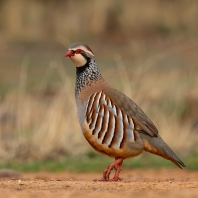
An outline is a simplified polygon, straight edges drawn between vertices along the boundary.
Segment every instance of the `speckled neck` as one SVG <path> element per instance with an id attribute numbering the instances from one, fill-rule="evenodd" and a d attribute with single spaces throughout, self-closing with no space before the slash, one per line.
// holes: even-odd
<path id="1" fill-rule="evenodd" d="M 91 59 L 88 59 L 86 64 L 85 65 L 80 67 L 76 67 L 76 82 L 75 93 L 76 99 L 78 98 L 79 94 L 86 86 L 90 86 L 93 82 L 100 80 L 102 77 L 102 76 L 97 66 L 97 64 L 94 58 L 89 58 Z"/>

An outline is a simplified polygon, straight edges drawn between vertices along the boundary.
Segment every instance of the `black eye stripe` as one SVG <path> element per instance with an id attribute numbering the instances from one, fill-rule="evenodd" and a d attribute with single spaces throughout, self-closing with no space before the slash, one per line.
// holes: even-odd
<path id="1" fill-rule="evenodd" d="M 74 52 L 72 53 L 79 54 L 80 54 L 84 52 L 83 50 L 79 49 L 75 50 L 71 50 Z"/>

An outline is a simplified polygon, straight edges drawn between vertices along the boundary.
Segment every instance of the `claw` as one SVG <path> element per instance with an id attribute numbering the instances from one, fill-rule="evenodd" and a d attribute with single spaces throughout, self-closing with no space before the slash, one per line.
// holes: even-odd
<path id="1" fill-rule="evenodd" d="M 120 181 L 122 180 L 119 178 L 113 178 L 107 181 L 113 182 Z"/>

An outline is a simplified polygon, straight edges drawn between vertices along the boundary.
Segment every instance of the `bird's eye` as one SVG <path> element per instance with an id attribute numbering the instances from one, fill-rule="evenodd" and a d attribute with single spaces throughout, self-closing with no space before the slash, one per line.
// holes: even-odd
<path id="1" fill-rule="evenodd" d="M 77 54 L 82 53 L 84 51 L 80 49 L 78 49 L 74 52 Z"/>

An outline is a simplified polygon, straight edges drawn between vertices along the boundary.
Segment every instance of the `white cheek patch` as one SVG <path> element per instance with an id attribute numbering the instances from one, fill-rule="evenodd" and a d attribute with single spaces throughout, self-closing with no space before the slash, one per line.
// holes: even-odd
<path id="1" fill-rule="evenodd" d="M 84 66 L 87 62 L 87 60 L 80 54 L 75 54 L 75 55 L 70 57 L 73 62 L 77 67 Z"/>

